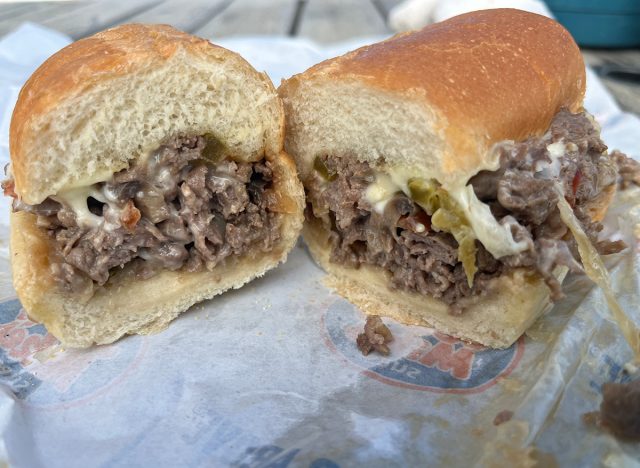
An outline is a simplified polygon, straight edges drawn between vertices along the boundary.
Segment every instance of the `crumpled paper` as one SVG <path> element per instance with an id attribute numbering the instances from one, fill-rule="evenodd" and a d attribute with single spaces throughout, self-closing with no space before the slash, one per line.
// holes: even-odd
<path id="1" fill-rule="evenodd" d="M 30 322 L 11 288 L 7 246 L 6 201 L 0 231 L 0 457 L 15 467 L 219 466 L 256 467 L 418 466 L 433 465 L 530 466 L 534 463 L 578 466 L 593 465 L 616 466 L 635 463 L 640 456 L 640 446 L 621 442 L 581 422 L 581 415 L 598 408 L 602 383 L 629 379 L 622 366 L 633 356 L 608 313 L 603 296 L 584 276 L 570 276 L 564 285 L 567 296 L 508 350 L 491 350 L 456 340 L 426 328 L 404 326 L 385 318 L 394 336 L 390 357 L 360 355 L 354 342 L 364 323 L 363 314 L 321 284 L 323 276 L 300 243 L 284 265 L 242 288 L 193 307 L 161 334 L 128 337 L 112 345 L 83 350 L 64 350 L 42 325 Z M 68 39 L 36 25 L 27 25 L 0 41 L 0 159 L 8 162 L 7 131 L 12 107 L 21 84 L 43 59 L 67 43 Z M 305 40 L 261 37 L 217 41 L 269 73 L 274 83 L 319 61 L 357 46 L 356 41 L 325 50 Z M 590 72 L 586 106 L 601 123 L 608 145 L 640 158 L 638 117 L 622 113 L 594 75 Z M 611 260 L 613 283 L 624 309 L 639 322 L 640 289 L 637 242 L 631 237 L 631 251 Z M 620 225 L 628 238 L 640 219 L 637 190 L 621 194 L 609 215 L 608 226 Z M 513 412 L 512 419 L 495 427 L 494 418 L 504 411 Z"/>

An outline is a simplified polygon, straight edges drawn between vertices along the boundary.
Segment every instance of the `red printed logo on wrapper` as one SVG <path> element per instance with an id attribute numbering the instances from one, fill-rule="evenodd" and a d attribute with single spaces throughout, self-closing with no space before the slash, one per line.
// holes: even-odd
<path id="1" fill-rule="evenodd" d="M 59 348 L 59 342 L 41 325 L 30 320 L 18 300 L 10 300 L 0 304 L 0 381 L 12 389 L 16 397 L 27 401 L 29 405 L 53 408 L 79 405 L 92 400 L 105 393 L 108 389 L 121 382 L 138 366 L 146 348 L 146 341 L 142 338 L 123 340 L 116 346 L 98 346 L 83 350 L 63 350 Z"/>
<path id="2" fill-rule="evenodd" d="M 357 334 L 362 331 L 363 324 L 362 315 L 354 306 L 343 300 L 339 299 L 330 304 L 323 316 L 323 324 L 329 347 L 363 370 L 365 375 L 390 385 L 413 389 L 443 393 L 475 393 L 484 391 L 512 372 L 519 362 L 524 351 L 524 343 L 522 338 L 509 348 L 502 350 L 491 349 L 477 344 L 468 343 L 435 331 L 425 332 L 425 328 L 399 326 L 392 330 L 396 339 L 391 345 L 392 353 L 388 358 L 374 354 L 363 356 L 357 348 L 355 343 Z"/>
<path id="3" fill-rule="evenodd" d="M 16 317 L 12 321 L 0 323 L 0 347 L 4 351 L 7 358 L 18 362 L 24 365 L 30 364 L 30 357 L 37 352 L 50 347 L 58 343 L 57 339 L 45 331 L 43 326 L 33 322 L 29 319 L 24 309 L 20 308 Z"/>
<path id="4" fill-rule="evenodd" d="M 436 339 L 432 341 L 425 337 L 420 347 L 411 352 L 405 359 L 419 363 L 427 367 L 436 369 L 442 372 L 448 373 L 453 377 L 459 380 L 468 380 L 471 376 L 472 371 L 475 360 L 475 353 L 485 350 L 481 345 L 466 343 L 449 336 L 436 332 L 432 335 Z"/>

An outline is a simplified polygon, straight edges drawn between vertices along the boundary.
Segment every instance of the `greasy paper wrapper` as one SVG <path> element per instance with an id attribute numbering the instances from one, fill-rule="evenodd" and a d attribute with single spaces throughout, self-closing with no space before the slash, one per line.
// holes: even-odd
<path id="1" fill-rule="evenodd" d="M 508 466 L 542 464 L 619 466 L 640 457 L 640 446 L 622 442 L 582 422 L 581 415 L 599 408 L 602 383 L 629 380 L 622 367 L 633 358 L 615 323 L 611 321 L 603 296 L 584 276 L 571 275 L 564 283 L 565 297 L 508 350 L 493 350 L 460 342 L 426 328 L 404 325 L 385 319 L 395 338 L 389 357 L 360 355 L 354 340 L 365 324 L 363 314 L 322 285 L 323 273 L 312 261 L 301 242 L 292 252 L 286 263 L 257 281 L 191 308 L 159 335 L 127 337 L 112 345 L 83 350 L 64 350 L 43 326 L 29 321 L 11 288 L 5 201 L 0 269 L 0 426 L 3 437 L 0 453 L 12 466 L 39 467 L 144 466 L 205 466 L 286 467 L 470 465 Z M 20 84 L 42 60 L 69 40 L 29 24 L 0 43 L 0 94 L 3 161 L 8 161 L 6 129 Z M 619 195 L 607 219 L 608 230 L 626 238 L 630 246 L 625 254 L 609 259 L 614 287 L 625 311 L 637 322 L 640 298 L 637 233 L 639 189 Z M 285 39 L 247 38 L 221 42 L 271 74 L 275 82 L 324 58 L 354 47 L 354 43 L 322 50 L 308 42 Z M 603 136 L 611 148 L 617 147 L 638 158 L 639 119 L 621 113 L 594 76 L 590 73 L 587 106 L 603 124 Z M 494 417 L 505 410 L 514 412 L 511 420 L 495 427 Z"/>

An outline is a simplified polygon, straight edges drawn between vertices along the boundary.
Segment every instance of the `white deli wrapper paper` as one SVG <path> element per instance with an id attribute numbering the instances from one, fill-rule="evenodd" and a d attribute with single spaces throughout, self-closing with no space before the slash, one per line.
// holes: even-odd
<path id="1" fill-rule="evenodd" d="M 395 338 L 389 357 L 360 355 L 354 340 L 363 327 L 363 313 L 321 285 L 324 274 L 312 261 L 301 242 L 291 253 L 287 262 L 257 281 L 191 308 L 159 335 L 127 337 L 112 345 L 66 351 L 43 326 L 30 321 L 15 296 L 10 280 L 7 219 L 8 203 L 5 199 L 0 226 L 0 431 L 0 457 L 15 467 L 225 466 L 252 467 L 424 466 L 429 465 L 547 466 L 554 461 L 561 465 L 632 465 L 640 456 L 640 446 L 622 442 L 582 422 L 582 414 L 598 409 L 603 383 L 632 379 L 622 368 L 633 356 L 609 314 L 602 293 L 583 276 L 573 275 L 565 282 L 565 297 L 508 350 L 492 350 L 464 343 L 426 328 L 407 326 L 385 319 Z M 45 58 L 69 42 L 67 38 L 33 25 L 26 25 L 0 41 L 0 156 L 4 165 L 8 160 L 8 125 L 20 85 Z M 309 42 L 282 38 L 242 38 L 217 42 L 244 55 L 258 70 L 266 70 L 275 82 L 322 60 L 358 46 L 355 42 L 324 50 Z M 622 193 L 606 222 L 612 232 L 618 224 L 632 246 L 612 261 L 614 287 L 625 311 L 638 323 L 640 298 L 638 245 L 632 234 L 640 218 L 637 191 Z M 620 111 L 594 75 L 590 73 L 586 106 L 602 124 L 605 143 L 640 158 L 640 120 Z M 514 412 L 511 420 L 495 427 L 494 417 L 505 410 Z"/>

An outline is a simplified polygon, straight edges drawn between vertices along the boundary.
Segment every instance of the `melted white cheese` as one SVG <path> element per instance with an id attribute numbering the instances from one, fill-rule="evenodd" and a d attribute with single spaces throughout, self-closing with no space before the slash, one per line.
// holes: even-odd
<path id="1" fill-rule="evenodd" d="M 86 186 L 84 187 L 77 187 L 60 192 L 53 198 L 60 203 L 69 207 L 74 212 L 78 226 L 85 228 L 92 228 L 100 226 L 105 220 L 101 217 L 89 212 L 87 198 L 94 195 L 95 189 L 93 186 Z"/>
<path id="2" fill-rule="evenodd" d="M 527 246 L 526 242 L 516 242 L 513 238 L 509 224 L 501 225 L 491 213 L 489 206 L 480 201 L 476 196 L 471 186 L 464 186 L 460 187 L 445 187 L 451 196 L 459 205 L 467 217 L 476 237 L 495 258 L 499 258 L 526 250 Z M 389 200 L 398 192 L 402 192 L 409 196 L 408 182 L 411 178 L 416 177 L 415 173 L 406 169 L 388 169 L 386 173 L 377 173 L 375 181 L 368 187 L 365 193 L 366 199 L 378 213 L 382 213 Z"/>
<path id="3" fill-rule="evenodd" d="M 536 172 L 541 173 L 542 177 L 546 179 L 554 179 L 560 177 L 560 173 L 562 168 L 562 159 L 566 154 L 568 152 L 577 150 L 577 146 L 573 143 L 570 142 L 565 144 L 563 140 L 561 140 L 550 144 L 546 147 L 551 161 L 538 160 L 535 165 Z M 529 153 L 526 158 L 530 158 Z"/>
<path id="4" fill-rule="evenodd" d="M 536 169 L 538 170 L 542 169 L 547 171 L 547 178 L 554 178 L 559 177 L 561 168 L 561 159 L 565 154 L 567 149 L 563 141 L 561 139 L 560 141 L 550 144 L 546 147 L 552 162 L 541 161 L 536 165 Z"/>
<path id="5" fill-rule="evenodd" d="M 365 195 L 367 201 L 371 204 L 375 211 L 381 214 L 383 213 L 387 203 L 394 195 L 402 190 L 392 179 L 389 175 L 382 173 L 377 173 L 375 182 L 369 185 L 366 190 Z"/>
<path id="6" fill-rule="evenodd" d="M 92 175 L 78 180 L 67 185 L 52 198 L 70 208 L 76 216 L 77 223 L 80 227 L 92 229 L 101 226 L 107 230 L 113 230 L 120 227 L 119 222 L 107 222 L 104 217 L 92 214 L 88 207 L 88 198 L 91 197 L 108 206 L 111 212 L 109 218 L 119 220 L 122 211 L 115 194 L 108 190 L 105 183 L 101 188 L 98 184 L 108 181 L 114 176 L 114 172 L 109 170 L 96 172 Z M 171 176 L 167 168 L 163 168 L 161 174 L 161 182 L 164 184 L 168 183 Z M 137 164 L 147 161 L 154 153 L 150 150 L 142 153 Z"/>
<path id="7" fill-rule="evenodd" d="M 469 221 L 476 237 L 483 245 L 496 259 L 524 251 L 527 247 L 527 243 L 523 241 L 517 243 L 514 239 L 509 225 L 500 224 L 492 214 L 488 205 L 480 201 L 477 197 L 472 186 L 467 185 L 462 187 L 448 190 L 451 197 L 455 199 L 464 212 L 466 217 Z"/>
<path id="8" fill-rule="evenodd" d="M 409 195 L 408 182 L 411 178 L 416 177 L 415 173 L 406 169 L 396 168 L 387 172 L 389 173 L 377 172 L 375 182 L 369 185 L 365 193 L 365 197 L 377 212 L 382 214 L 389 200 L 397 193 L 402 192 Z"/>
<path id="9" fill-rule="evenodd" d="M 120 227 L 119 222 L 108 222 L 104 217 L 93 214 L 88 207 L 88 198 L 91 197 L 107 205 L 109 209 L 110 213 L 109 219 L 115 220 L 119 220 L 123 210 L 118 204 L 115 195 L 109 191 L 105 185 L 100 188 L 95 184 L 90 186 L 78 187 L 62 191 L 52 198 L 66 206 L 74 212 L 78 226 L 89 229 L 102 226 L 107 230 L 111 231 Z"/>

